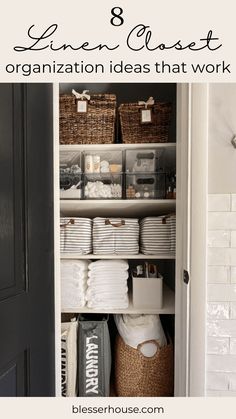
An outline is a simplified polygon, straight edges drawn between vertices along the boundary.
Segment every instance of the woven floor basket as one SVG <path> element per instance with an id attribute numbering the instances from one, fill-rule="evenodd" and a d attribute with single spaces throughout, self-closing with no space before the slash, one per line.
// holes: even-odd
<path id="1" fill-rule="evenodd" d="M 86 114 L 77 112 L 76 100 L 74 95 L 61 94 L 60 97 L 60 144 L 96 144 L 113 143 L 114 141 L 115 126 L 116 106 L 116 95 L 112 94 L 98 94 L 90 95 L 91 98 L 88 102 L 88 106 Z"/>
<path id="2" fill-rule="evenodd" d="M 173 362 L 173 347 L 172 343 L 158 349 L 155 355 L 149 358 L 144 356 L 139 349 L 135 349 L 125 344 L 122 338 L 118 336 L 116 341 L 115 360 L 115 384 L 117 396 L 122 397 L 162 397 L 173 396 L 173 377 L 174 373 Z"/>
<path id="3" fill-rule="evenodd" d="M 161 143 L 168 142 L 168 136 L 171 117 L 171 103 L 161 102 L 155 102 L 155 104 L 146 108 L 151 109 L 152 113 L 152 122 L 147 124 L 141 124 L 141 110 L 144 109 L 144 106 L 137 103 L 131 103 L 121 104 L 119 107 L 119 112 L 121 125 L 122 137 L 123 143 L 154 143 L 152 142 Z"/>

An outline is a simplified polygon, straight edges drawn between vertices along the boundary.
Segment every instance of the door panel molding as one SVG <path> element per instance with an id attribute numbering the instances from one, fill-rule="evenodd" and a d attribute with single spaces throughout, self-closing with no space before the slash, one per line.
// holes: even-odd
<path id="1" fill-rule="evenodd" d="M 5 218 L 0 227 L 0 252 L 1 278 L 5 275 L 7 279 L 0 293 L 0 334 L 1 338 L 0 353 L 0 371 L 3 375 L 0 379 L 0 392 L 5 395 L 38 396 L 55 396 L 55 367 L 54 282 L 53 197 L 53 101 L 51 84 L 0 84 L 0 171 L 3 170 L 0 179 L 0 190 L 10 210 L 6 211 L 4 200 L 0 200 L 0 220 Z"/>
<path id="2" fill-rule="evenodd" d="M 0 213 L 0 226 L 1 230 L 0 241 L 1 265 L 1 270 L 0 301 L 17 295 L 26 291 L 26 285 L 25 240 L 24 197 L 24 139 L 22 109 L 22 94 L 20 86 L 12 86 L 6 85 L 5 90 L 8 94 L 8 101 L 5 94 L 0 100 L 1 111 L 0 120 L 0 136 L 2 140 L 0 143 L 0 161 L 1 167 L 0 188 L 1 192 Z M 7 137 L 7 141 L 3 140 Z M 17 173 L 17 176 L 13 175 Z"/>
<path id="3" fill-rule="evenodd" d="M 29 380 L 28 369 L 28 349 L 19 354 L 10 361 L 7 365 L 0 369 L 0 397 L 23 397 L 27 396 L 27 384 Z"/>

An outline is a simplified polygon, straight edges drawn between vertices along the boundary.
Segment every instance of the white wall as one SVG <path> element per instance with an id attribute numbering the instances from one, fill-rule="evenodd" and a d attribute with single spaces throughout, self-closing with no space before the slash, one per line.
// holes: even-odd
<path id="1" fill-rule="evenodd" d="M 231 144 L 231 140 L 236 131 L 236 84 L 211 84 L 209 91 L 209 169 L 208 178 L 209 182 L 208 219 L 208 285 L 207 300 L 208 304 L 207 323 L 206 384 L 206 396 L 236 396 L 236 194 L 236 151 Z"/>
<path id="2" fill-rule="evenodd" d="M 208 224 L 208 277 L 207 298 L 208 302 L 207 307 L 207 345 L 206 368 L 206 396 L 236 396 L 236 194 L 210 194 L 208 204 L 209 209 Z"/>
<path id="3" fill-rule="evenodd" d="M 231 144 L 231 140 L 234 135 L 236 135 L 236 84 L 224 83 L 226 84 L 210 84 L 209 93 L 209 193 L 236 193 L 236 151 Z"/>

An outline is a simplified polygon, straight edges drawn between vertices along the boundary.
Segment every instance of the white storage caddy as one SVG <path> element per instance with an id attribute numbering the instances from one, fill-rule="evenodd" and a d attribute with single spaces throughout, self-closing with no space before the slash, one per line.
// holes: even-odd
<path id="1" fill-rule="evenodd" d="M 133 307 L 139 309 L 145 308 L 146 309 L 161 309 L 163 305 L 163 278 L 159 273 L 157 278 L 136 277 L 132 274 L 133 296 Z"/>

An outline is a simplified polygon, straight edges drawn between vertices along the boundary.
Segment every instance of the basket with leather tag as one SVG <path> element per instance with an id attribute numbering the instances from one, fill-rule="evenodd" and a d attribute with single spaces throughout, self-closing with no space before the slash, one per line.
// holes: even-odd
<path id="1" fill-rule="evenodd" d="M 96 217 L 93 221 L 93 254 L 120 254 L 124 255 L 133 254 L 139 254 L 139 220 L 135 218 L 108 218 Z"/>

